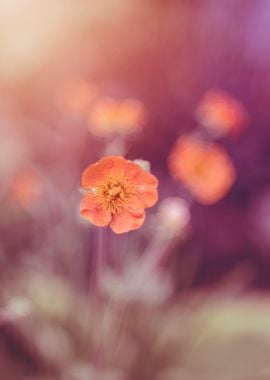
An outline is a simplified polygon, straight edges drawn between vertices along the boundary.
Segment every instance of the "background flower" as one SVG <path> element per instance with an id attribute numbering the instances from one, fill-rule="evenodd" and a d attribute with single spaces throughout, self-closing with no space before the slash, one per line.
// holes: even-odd
<path id="1" fill-rule="evenodd" d="M 114 134 L 127 135 L 140 131 L 144 125 L 147 119 L 147 113 L 145 107 L 139 100 L 133 99 L 117 99 L 105 97 L 97 101 L 90 110 L 88 118 L 89 130 L 94 134 L 98 136 L 109 136 Z"/>
<path id="2" fill-rule="evenodd" d="M 235 170 L 227 154 L 223 148 L 217 144 L 207 143 L 194 136 L 186 136 L 179 137 L 172 149 L 169 158 L 169 167 L 173 176 L 184 183 L 198 201 L 204 204 L 209 204 L 217 202 L 225 196 L 234 182 L 236 177 Z"/>
<path id="3" fill-rule="evenodd" d="M 219 90 L 211 90 L 206 92 L 199 104 L 197 111 L 197 116 L 199 121 L 212 135 L 217 137 L 232 134 L 238 134 L 246 128 L 248 120 L 247 111 L 241 103 L 230 94 Z"/>

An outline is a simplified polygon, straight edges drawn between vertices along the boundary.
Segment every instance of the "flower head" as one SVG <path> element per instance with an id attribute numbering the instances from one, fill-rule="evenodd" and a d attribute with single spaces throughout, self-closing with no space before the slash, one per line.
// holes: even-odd
<path id="1" fill-rule="evenodd" d="M 60 107 L 65 111 L 67 111 L 73 114 L 79 115 L 85 112 L 89 108 L 92 103 L 99 95 L 99 91 L 98 87 L 94 84 L 83 80 L 78 79 L 76 80 L 72 80 L 66 83 L 61 87 L 57 96 L 57 102 Z"/>
<path id="2" fill-rule="evenodd" d="M 246 126 L 248 117 L 245 109 L 240 102 L 229 94 L 223 91 L 216 91 L 212 90 L 205 93 L 198 107 L 197 113 L 200 123 L 213 135 L 218 137 L 233 133 L 240 133 Z"/>
<path id="3" fill-rule="evenodd" d="M 109 225 L 115 233 L 122 233 L 137 229 L 143 224 L 145 216 L 145 208 L 152 207 L 156 202 L 158 198 L 157 190 L 158 182 L 155 176 L 142 170 L 140 166 L 133 162 L 125 159 L 119 156 L 106 156 L 96 163 L 91 165 L 83 172 L 81 180 L 81 185 L 86 192 L 81 203 L 80 212 L 82 216 L 97 226 L 105 226 Z"/>
<path id="4" fill-rule="evenodd" d="M 9 187 L 9 198 L 19 204 L 23 207 L 27 207 L 32 205 L 38 199 L 42 192 L 42 182 L 40 177 L 37 172 L 29 168 L 27 168 L 15 173 L 17 174 L 13 177 Z"/>
<path id="5" fill-rule="evenodd" d="M 91 132 L 98 136 L 105 136 L 113 134 L 128 135 L 139 131 L 145 123 L 147 116 L 145 108 L 140 101 L 133 99 L 118 100 L 110 97 L 105 97 L 98 100 L 89 113 L 89 128 Z"/>
<path id="6" fill-rule="evenodd" d="M 179 138 L 176 142 L 169 157 L 168 164 L 173 177 L 183 182 L 197 200 L 204 204 L 209 204 L 217 202 L 224 197 L 234 182 L 236 177 L 235 169 L 229 157 L 225 151 L 219 144 L 207 143 L 193 136 L 186 135 Z"/>

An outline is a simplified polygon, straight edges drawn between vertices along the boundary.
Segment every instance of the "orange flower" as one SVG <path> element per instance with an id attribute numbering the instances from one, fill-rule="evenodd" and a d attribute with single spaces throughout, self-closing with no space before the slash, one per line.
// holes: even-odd
<path id="1" fill-rule="evenodd" d="M 14 178 L 13 178 L 9 188 L 9 196 L 12 200 L 17 202 L 23 207 L 27 207 L 33 204 L 36 200 L 42 193 L 42 184 L 40 176 L 32 169 L 26 169 L 17 173 Z"/>
<path id="2" fill-rule="evenodd" d="M 237 100 L 227 93 L 222 91 L 215 91 L 214 90 L 206 92 L 199 105 L 197 112 L 200 123 L 212 134 L 217 137 L 226 135 L 232 133 L 237 133 L 241 132 L 246 126 L 248 118 L 247 112 L 241 103 Z"/>
<path id="3" fill-rule="evenodd" d="M 106 156 L 96 163 L 91 165 L 83 172 L 81 180 L 81 185 L 86 192 L 81 203 L 80 212 L 82 216 L 97 226 L 105 226 L 109 225 L 115 233 L 122 233 L 137 229 L 143 224 L 145 217 L 145 213 L 144 209 L 153 206 L 156 202 L 158 198 L 157 189 L 158 181 L 155 176 L 142 170 L 140 166 L 119 156 Z"/>
<path id="4" fill-rule="evenodd" d="M 144 106 L 140 101 L 133 99 L 118 100 L 108 97 L 99 100 L 93 107 L 89 115 L 89 130 L 97 136 L 106 136 L 112 134 L 131 134 L 139 131 L 145 123 L 147 118 L 147 114 Z"/>
<path id="5" fill-rule="evenodd" d="M 66 83 L 59 91 L 57 100 L 60 107 L 67 111 L 68 111 L 74 114 L 80 114 L 85 112 L 96 98 L 99 94 L 99 89 L 95 84 L 82 80 L 77 79 Z"/>
<path id="6" fill-rule="evenodd" d="M 175 178 L 183 182 L 197 200 L 204 204 L 209 204 L 214 203 L 223 198 L 235 181 L 236 175 L 234 167 L 227 154 L 222 147 L 217 144 L 206 143 L 195 137 L 186 135 L 179 138 L 173 148 L 168 161 L 169 167 L 172 174 Z"/>

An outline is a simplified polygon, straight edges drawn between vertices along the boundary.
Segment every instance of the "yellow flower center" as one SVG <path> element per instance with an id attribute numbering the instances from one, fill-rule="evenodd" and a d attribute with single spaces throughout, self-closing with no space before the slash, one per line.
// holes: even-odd
<path id="1" fill-rule="evenodd" d="M 113 199 L 117 197 L 123 197 L 125 194 L 124 190 L 121 184 L 117 183 L 109 183 L 105 185 L 103 189 L 103 194 L 107 197 Z"/>
<path id="2" fill-rule="evenodd" d="M 100 207 L 113 213 L 117 213 L 121 212 L 124 207 L 127 206 L 129 198 L 134 192 L 134 185 L 127 183 L 127 181 L 119 181 L 109 178 L 106 182 L 95 188 L 93 192 L 94 192 L 97 202 Z"/>

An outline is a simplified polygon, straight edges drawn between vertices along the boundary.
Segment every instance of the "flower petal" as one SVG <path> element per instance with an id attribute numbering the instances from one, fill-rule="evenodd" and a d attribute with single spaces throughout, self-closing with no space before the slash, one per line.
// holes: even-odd
<path id="1" fill-rule="evenodd" d="M 143 213 L 144 211 L 145 206 L 143 202 L 141 201 L 139 197 L 135 196 L 129 199 L 127 208 L 125 209 L 130 212 L 133 215 L 138 215 Z"/>
<path id="2" fill-rule="evenodd" d="M 83 197 L 80 207 L 80 212 L 81 216 L 97 226 L 107 226 L 110 222 L 112 218 L 110 212 L 101 208 L 95 203 L 95 199 L 93 195 L 94 194 L 88 193 Z"/>
<path id="3" fill-rule="evenodd" d="M 142 170 L 140 174 L 135 178 L 136 182 L 136 183 L 140 184 L 144 184 L 146 187 L 146 185 L 152 187 L 157 188 L 158 184 L 158 181 L 156 177 L 150 173 L 146 172 Z"/>
<path id="4" fill-rule="evenodd" d="M 131 214 L 128 210 L 124 210 L 124 211 L 118 214 L 114 214 L 112 217 L 112 222 L 111 220 L 110 226 L 115 233 L 119 234 L 124 233 L 140 228 L 143 223 L 145 218 L 145 214 L 144 212 L 140 214 Z"/>
<path id="5" fill-rule="evenodd" d="M 158 182 L 157 178 L 153 175 L 149 173 L 142 170 L 140 166 L 132 162 L 130 162 L 128 166 L 128 178 L 135 184 L 139 199 L 143 202 L 145 208 L 151 207 L 157 202 L 158 198 L 157 188 L 158 186 Z"/>
<path id="6" fill-rule="evenodd" d="M 84 171 L 81 178 L 81 186 L 86 189 L 89 189 L 96 186 L 96 185 L 104 180 L 104 179 L 108 174 L 114 167 L 119 169 L 119 168 L 124 166 L 125 165 L 125 161 L 122 157 L 118 156 L 108 156 L 104 157 L 96 163 L 88 166 Z"/>
<path id="7" fill-rule="evenodd" d="M 156 188 L 145 188 L 145 186 L 144 185 L 140 185 L 138 189 L 138 196 L 143 203 L 144 203 L 145 208 L 148 208 L 154 206 L 158 199 L 158 193 Z"/>

